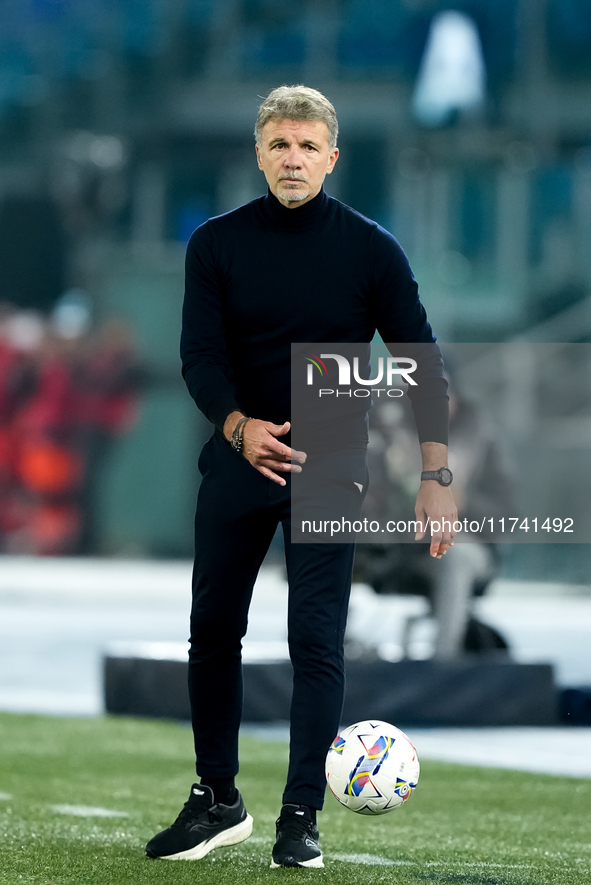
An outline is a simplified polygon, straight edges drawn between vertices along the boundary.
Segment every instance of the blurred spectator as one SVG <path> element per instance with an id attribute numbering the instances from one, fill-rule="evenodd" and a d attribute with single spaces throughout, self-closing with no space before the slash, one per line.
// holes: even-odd
<path id="1" fill-rule="evenodd" d="M 81 294 L 67 293 L 49 319 L 30 311 L 18 311 L 7 303 L 0 308 L 0 552 L 53 555 L 97 552 L 95 509 L 99 471 L 113 439 L 134 427 L 138 412 L 138 395 L 146 378 L 129 329 L 121 321 L 107 320 L 97 331 L 90 332 L 90 313 L 82 308 Z"/>
<path id="2" fill-rule="evenodd" d="M 482 594 L 498 571 L 500 557 L 498 549 L 486 531 L 469 540 L 458 540 L 442 560 L 432 560 L 427 544 L 413 543 L 412 534 L 404 542 L 380 545 L 358 545 L 354 577 L 370 584 L 377 593 L 407 593 L 426 596 L 429 600 L 437 628 L 433 656 L 442 659 L 454 658 L 466 651 L 476 652 L 507 648 L 504 639 L 494 630 L 476 619 L 471 613 L 471 599 Z M 510 480 L 495 430 L 478 406 L 463 396 L 454 382 L 450 394 L 450 466 L 454 474 L 453 490 L 460 520 L 496 519 L 508 512 L 516 513 Z M 397 403 L 388 403 L 373 410 L 369 452 L 370 488 L 365 510 L 375 519 L 411 519 L 417 475 L 413 462 L 412 417 Z M 408 654 L 408 630 L 404 650 Z"/>

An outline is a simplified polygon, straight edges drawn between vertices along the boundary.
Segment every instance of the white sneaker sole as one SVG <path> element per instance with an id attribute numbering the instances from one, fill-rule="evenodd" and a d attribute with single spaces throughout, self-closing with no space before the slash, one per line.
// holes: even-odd
<path id="1" fill-rule="evenodd" d="M 200 843 L 193 848 L 172 855 L 162 856 L 161 859 L 178 860 L 198 860 L 203 858 L 211 851 L 216 848 L 237 844 L 249 838 L 252 833 L 253 827 L 253 819 L 251 815 L 247 814 L 246 819 L 235 826 L 221 832 L 210 839 Z"/>
<path id="2" fill-rule="evenodd" d="M 298 867 L 307 868 L 324 868 L 323 857 L 321 855 L 306 861 L 302 861 L 297 864 Z M 278 864 L 272 859 L 270 866 L 271 869 L 277 869 L 282 868 L 282 864 Z"/>

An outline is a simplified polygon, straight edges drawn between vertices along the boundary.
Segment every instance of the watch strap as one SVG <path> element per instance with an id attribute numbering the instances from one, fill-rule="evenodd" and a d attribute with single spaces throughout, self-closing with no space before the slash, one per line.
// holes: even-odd
<path id="1" fill-rule="evenodd" d="M 426 480 L 433 480 L 439 482 L 439 484 L 446 487 L 450 485 L 453 479 L 453 475 L 450 469 L 446 467 L 443 467 L 438 470 L 432 470 L 422 471 L 421 476 L 421 481 Z M 444 471 L 449 477 L 449 481 L 446 481 L 443 476 Z"/>

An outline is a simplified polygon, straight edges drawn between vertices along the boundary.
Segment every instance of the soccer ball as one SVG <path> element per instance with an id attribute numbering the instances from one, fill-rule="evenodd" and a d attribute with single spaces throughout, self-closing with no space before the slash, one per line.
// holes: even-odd
<path id="1" fill-rule="evenodd" d="M 416 750 L 406 735 L 393 725 L 377 720 L 370 720 L 357 723 L 341 731 L 333 741 L 326 758 L 326 775 L 329 788 L 337 800 L 343 805 L 354 812 L 370 815 L 385 813 L 405 803 L 418 783 L 420 768 Z"/>

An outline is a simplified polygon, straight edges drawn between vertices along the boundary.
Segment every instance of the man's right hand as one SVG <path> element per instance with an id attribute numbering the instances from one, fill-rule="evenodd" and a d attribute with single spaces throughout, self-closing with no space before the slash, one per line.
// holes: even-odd
<path id="1" fill-rule="evenodd" d="M 279 425 L 257 419 L 249 419 L 244 426 L 242 453 L 252 466 L 268 478 L 282 486 L 286 485 L 286 480 L 275 472 L 301 472 L 301 466 L 305 461 L 307 457 L 306 453 L 295 450 L 280 442 L 277 438 L 286 434 L 290 428 L 289 422 Z M 243 415 L 238 412 L 231 412 L 224 424 L 223 432 L 226 439 L 230 442 L 235 426 Z"/>

